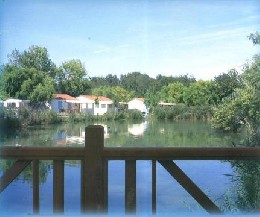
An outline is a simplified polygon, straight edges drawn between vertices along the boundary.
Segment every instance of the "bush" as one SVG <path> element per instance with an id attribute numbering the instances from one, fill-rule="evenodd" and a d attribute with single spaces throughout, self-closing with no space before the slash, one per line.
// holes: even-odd
<path id="1" fill-rule="evenodd" d="M 160 107 L 156 107 L 154 110 L 154 114 L 157 119 L 163 119 L 182 120 L 198 120 L 196 119 L 203 120 L 210 120 L 213 114 L 213 110 L 211 106 L 192 106 L 190 107 L 183 104 L 179 104 L 172 107 L 166 108 Z"/>

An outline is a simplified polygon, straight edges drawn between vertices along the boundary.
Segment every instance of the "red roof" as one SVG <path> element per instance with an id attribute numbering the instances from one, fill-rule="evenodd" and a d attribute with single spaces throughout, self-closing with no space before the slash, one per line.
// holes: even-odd
<path id="1" fill-rule="evenodd" d="M 144 98 L 134 98 L 137 100 L 144 102 Z"/>
<path id="2" fill-rule="evenodd" d="M 92 95 L 81 95 L 81 97 L 84 97 L 91 100 L 96 100 L 94 99 L 98 98 L 98 101 L 111 101 L 111 102 L 113 101 L 109 98 L 102 96 L 97 96 L 99 97 Z"/>
<path id="3" fill-rule="evenodd" d="M 76 98 L 71 96 L 67 94 L 54 94 L 53 98 L 57 99 L 72 100 L 78 100 Z"/>

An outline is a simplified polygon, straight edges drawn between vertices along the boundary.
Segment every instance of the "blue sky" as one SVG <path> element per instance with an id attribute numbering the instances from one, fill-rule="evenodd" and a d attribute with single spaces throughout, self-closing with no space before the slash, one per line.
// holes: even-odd
<path id="1" fill-rule="evenodd" d="M 167 0 L 91 0 L 73 0 L 0 0 L 0 64 L 8 62 L 7 55 L 15 49 L 22 51 L 33 45 L 39 45 L 47 48 L 51 59 L 58 65 L 65 61 L 72 59 L 80 59 L 84 64 L 90 76 L 105 76 L 110 73 L 119 75 L 135 71 L 149 74 L 152 78 L 159 74 L 170 76 L 189 74 L 198 79 L 212 79 L 219 74 L 227 71 L 232 68 L 240 69 L 243 64 L 259 51 L 247 38 L 249 34 L 260 30 L 260 1 L 256 0 L 217 0 L 185 0 L 181 1 Z"/>

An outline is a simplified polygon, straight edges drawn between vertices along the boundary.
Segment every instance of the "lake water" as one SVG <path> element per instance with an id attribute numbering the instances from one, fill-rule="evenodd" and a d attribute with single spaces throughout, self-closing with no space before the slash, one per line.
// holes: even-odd
<path id="1" fill-rule="evenodd" d="M 243 133 L 237 134 L 221 134 L 210 128 L 209 122 L 195 121 L 180 121 L 176 122 L 168 121 L 148 121 L 136 123 L 123 122 L 108 122 L 94 123 L 104 125 L 105 135 L 105 146 L 110 147 L 222 147 L 229 147 L 240 143 L 243 137 Z M 259 163 L 252 161 L 205 161 L 201 160 L 191 161 L 174 161 L 216 204 L 228 213 L 233 212 L 251 212 L 253 207 L 259 203 L 259 173 Z M 41 127 L 33 127 L 24 131 L 4 133 L 0 134 L 0 145 L 45 146 L 84 146 L 85 128 L 89 123 L 66 124 Z M 157 214 L 181 213 L 188 214 L 199 214 L 206 213 L 200 206 L 167 172 L 161 165 L 157 163 Z M 7 216 L 20 214 L 24 215 L 32 214 L 32 191 L 31 172 L 30 168 L 25 171 L 6 189 L 0 195 L 0 213 Z M 71 215 L 80 214 L 80 165 L 78 161 L 65 161 L 65 214 Z M 124 214 L 124 161 L 109 161 L 109 214 Z M 137 161 L 137 214 L 144 215 L 151 215 L 151 161 Z M 42 161 L 40 166 L 41 170 L 40 179 L 40 214 L 52 214 L 52 161 Z M 4 170 L 12 162 L 0 160 L 0 176 Z"/>

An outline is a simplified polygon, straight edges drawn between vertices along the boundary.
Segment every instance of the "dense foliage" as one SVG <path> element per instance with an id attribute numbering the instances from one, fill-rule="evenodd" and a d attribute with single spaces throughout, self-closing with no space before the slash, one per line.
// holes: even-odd
<path id="1" fill-rule="evenodd" d="M 248 139 L 247 144 L 253 146 L 260 145 L 260 54 L 255 55 L 251 63 L 245 64 L 243 73 L 240 77 L 240 85 L 236 88 L 231 96 L 225 99 L 224 103 L 217 108 L 212 122 L 214 127 L 225 130 L 229 130 L 238 131 L 242 126 L 246 127 L 248 134 Z"/>

